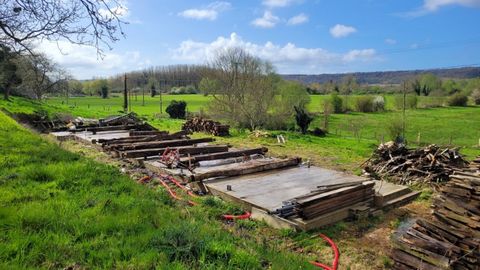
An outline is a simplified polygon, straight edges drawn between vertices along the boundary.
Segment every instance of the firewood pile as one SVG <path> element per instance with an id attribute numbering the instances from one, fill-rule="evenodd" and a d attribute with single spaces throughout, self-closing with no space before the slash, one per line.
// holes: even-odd
<path id="1" fill-rule="evenodd" d="M 194 117 L 190 119 L 189 119 L 183 124 L 182 129 L 183 130 L 190 132 L 204 132 L 209 133 L 215 136 L 228 136 L 229 134 L 229 125 L 224 125 L 219 122 L 218 122 L 211 120 L 198 117 Z"/>
<path id="2" fill-rule="evenodd" d="M 440 189 L 440 193 L 433 201 L 432 207 L 435 221 L 418 220 L 404 232 L 399 235 L 394 241 L 394 249 L 391 255 L 395 262 L 394 269 L 480 269 L 480 171 L 473 172 L 469 169 L 455 171 L 450 177 L 450 181 Z"/>
<path id="3" fill-rule="evenodd" d="M 327 186 L 319 186 L 318 188 L 303 196 L 297 197 L 292 200 L 285 202 L 283 207 L 278 209 L 273 213 L 285 218 L 297 216 L 307 220 L 351 206 L 362 203 L 366 206 L 371 206 L 374 199 L 374 181 L 361 181 L 351 183 L 331 185 Z"/>
<path id="4" fill-rule="evenodd" d="M 379 179 L 380 178 L 399 184 L 408 184 L 421 183 L 434 184 L 447 181 L 455 169 L 463 168 L 469 164 L 464 160 L 457 149 L 447 148 L 442 148 L 433 144 L 422 148 L 412 149 L 408 149 L 405 145 L 392 142 L 388 142 L 379 146 L 375 151 L 373 155 L 367 162 L 364 168 L 366 175 Z"/>

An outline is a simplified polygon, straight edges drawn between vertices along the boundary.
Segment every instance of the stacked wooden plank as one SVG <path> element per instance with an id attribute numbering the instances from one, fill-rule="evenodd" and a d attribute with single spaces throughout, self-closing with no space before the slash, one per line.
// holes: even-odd
<path id="1" fill-rule="evenodd" d="M 395 248 L 392 253 L 396 269 L 480 269 L 480 172 L 469 169 L 454 172 L 450 177 L 450 181 L 442 188 L 440 193 L 433 201 L 433 208 L 435 220 L 431 222 L 422 219 L 418 220 L 394 241 Z"/>
<path id="2" fill-rule="evenodd" d="M 196 117 L 189 119 L 183 124 L 182 129 L 191 132 L 205 132 L 211 134 L 215 136 L 228 136 L 229 134 L 229 125 L 224 125 L 219 122 L 199 117 Z"/>
<path id="3" fill-rule="evenodd" d="M 392 142 L 388 142 L 379 146 L 364 167 L 366 174 L 377 179 L 380 178 L 400 184 L 426 183 L 431 184 L 448 181 L 450 174 L 457 169 L 463 168 L 468 164 L 459 153 L 457 149 L 441 148 L 436 145 L 430 145 L 422 148 L 412 149 L 408 149 L 405 145 Z"/>
<path id="4" fill-rule="evenodd" d="M 372 181 L 361 181 L 352 183 L 338 185 L 322 186 L 308 194 L 294 199 L 286 204 L 282 209 L 277 210 L 280 216 L 287 217 L 294 215 L 297 215 L 305 220 L 308 220 L 334 211 L 361 203 L 365 203 L 367 207 L 373 204 L 374 198 L 374 187 L 375 183 Z"/>

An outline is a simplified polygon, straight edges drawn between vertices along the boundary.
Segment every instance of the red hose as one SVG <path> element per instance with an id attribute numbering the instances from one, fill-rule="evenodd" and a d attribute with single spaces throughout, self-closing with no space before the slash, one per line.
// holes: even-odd
<path id="1" fill-rule="evenodd" d="M 176 195 L 175 193 L 163 180 L 159 178 L 160 183 L 164 186 L 172 198 L 173 198 L 180 201 L 183 200 L 177 196 Z M 192 201 L 189 200 L 186 202 L 192 206 L 194 206 L 198 204 Z"/>
<path id="2" fill-rule="evenodd" d="M 172 182 L 176 185 L 176 186 L 180 188 L 186 192 L 187 192 L 187 194 L 193 197 L 198 197 L 195 194 L 186 188 L 181 184 L 173 177 L 169 175 L 167 175 L 163 176 L 167 178 Z"/>
<path id="3" fill-rule="evenodd" d="M 321 237 L 329 243 L 334 252 L 334 257 L 333 264 L 332 266 L 328 266 L 324 264 L 317 262 L 309 262 L 312 264 L 318 267 L 320 267 L 326 270 L 337 270 L 338 266 L 339 257 L 340 255 L 337 245 L 328 237 L 323 234 L 319 234 L 320 238 Z"/>
<path id="4" fill-rule="evenodd" d="M 236 215 L 223 215 L 222 217 L 227 220 L 233 220 L 242 219 L 246 219 L 250 218 L 251 214 L 251 213 L 247 211 L 248 212 L 246 212 L 242 215 L 234 216 Z"/>

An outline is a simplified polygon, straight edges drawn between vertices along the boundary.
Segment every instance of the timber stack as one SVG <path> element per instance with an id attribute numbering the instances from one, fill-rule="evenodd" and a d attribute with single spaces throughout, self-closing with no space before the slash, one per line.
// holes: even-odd
<path id="1" fill-rule="evenodd" d="M 433 221 L 419 220 L 394 240 L 394 249 L 391 255 L 395 262 L 394 269 L 480 269 L 480 167 L 472 167 L 456 171 L 450 176 L 450 181 L 440 189 L 440 193 L 433 201 L 433 213 L 435 218 Z"/>
<path id="2" fill-rule="evenodd" d="M 317 187 L 317 189 L 311 191 L 311 193 L 295 198 L 291 201 L 285 202 L 283 207 L 276 210 L 275 214 L 285 218 L 298 216 L 306 220 L 312 219 L 320 216 L 329 213 L 348 207 L 355 205 L 358 206 L 364 206 L 368 211 L 373 205 L 375 192 L 374 187 L 375 183 L 372 181 L 362 181 L 350 183 L 322 186 Z"/>
<path id="3" fill-rule="evenodd" d="M 379 179 L 385 179 L 398 184 L 429 184 L 434 185 L 438 183 L 449 181 L 449 176 L 457 169 L 465 168 L 468 164 L 463 158 L 457 149 L 447 148 L 442 148 L 433 144 L 422 148 L 412 149 L 408 149 L 404 144 L 400 144 L 393 142 L 388 142 L 379 146 L 364 167 L 364 171 L 367 176 L 373 177 Z"/>
<path id="4" fill-rule="evenodd" d="M 229 125 L 224 125 L 219 122 L 199 117 L 194 117 L 190 119 L 189 119 L 183 124 L 182 129 L 183 130 L 190 132 L 205 132 L 211 134 L 215 136 L 228 136 L 229 134 Z"/>

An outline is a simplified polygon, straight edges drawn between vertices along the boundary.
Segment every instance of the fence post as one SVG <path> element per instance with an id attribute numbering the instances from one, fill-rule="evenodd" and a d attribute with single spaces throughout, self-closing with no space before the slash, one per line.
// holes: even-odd
<path id="1" fill-rule="evenodd" d="M 420 146 L 421 134 L 422 133 L 418 132 L 417 139 L 417 145 Z"/>

